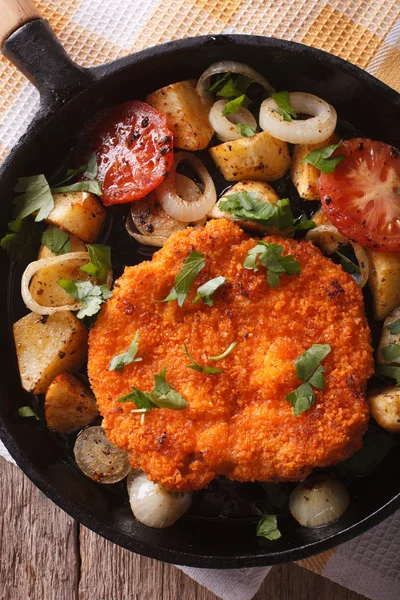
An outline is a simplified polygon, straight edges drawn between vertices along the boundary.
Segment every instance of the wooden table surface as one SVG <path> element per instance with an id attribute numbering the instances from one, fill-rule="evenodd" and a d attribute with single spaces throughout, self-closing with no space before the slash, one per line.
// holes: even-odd
<path id="1" fill-rule="evenodd" d="M 81 526 L 44 496 L 19 469 L 0 458 L 0 525 L 1 547 L 0 574 L 0 600 L 218 600 L 216 596 L 200 586 L 173 566 L 135 555 L 114 545 Z M 254 600 L 364 600 L 361 596 L 293 564 L 272 568 Z"/>

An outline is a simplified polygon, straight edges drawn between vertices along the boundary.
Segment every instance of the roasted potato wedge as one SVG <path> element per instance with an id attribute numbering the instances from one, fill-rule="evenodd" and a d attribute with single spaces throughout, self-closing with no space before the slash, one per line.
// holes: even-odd
<path id="1" fill-rule="evenodd" d="M 95 399 L 89 388 L 80 381 L 77 377 L 70 373 L 65 372 L 58 375 L 51 383 L 46 392 L 44 407 L 46 423 L 49 429 L 62 433 L 66 433 L 75 431 L 89 424 L 99 414 L 97 408 Z"/>
<path id="2" fill-rule="evenodd" d="M 220 144 L 211 148 L 210 153 L 217 167 L 227 181 L 239 181 L 245 179 L 268 181 L 276 180 L 283 176 L 290 166 L 290 157 L 287 144 L 270 136 L 267 132 L 260 132 L 250 137 L 246 137 Z"/>
<path id="3" fill-rule="evenodd" d="M 174 145 L 178 148 L 190 151 L 194 151 L 203 149 L 207 147 L 213 136 L 214 132 L 209 122 L 209 108 L 204 105 L 196 90 L 196 80 L 192 79 L 175 83 L 162 88 L 153 92 L 146 97 L 146 102 L 166 115 L 168 126 L 174 136 Z"/>
<path id="4" fill-rule="evenodd" d="M 379 252 L 366 250 L 369 262 L 370 272 L 368 283 L 371 291 L 375 316 L 377 320 L 382 320 L 395 308 L 400 304 L 400 253 L 390 252 Z"/>
<path id="5" fill-rule="evenodd" d="M 400 364 L 400 362 L 393 362 L 387 361 L 383 358 L 381 350 L 391 344 L 396 344 L 400 345 L 400 334 L 391 333 L 387 326 L 396 321 L 400 319 L 400 306 L 398 306 L 388 315 L 384 322 L 382 330 L 381 337 L 378 349 L 377 359 L 378 364 Z"/>
<path id="6" fill-rule="evenodd" d="M 62 288 L 57 283 L 59 279 L 76 280 L 89 280 L 89 275 L 79 269 L 89 262 L 87 258 L 80 258 L 67 261 L 63 263 L 56 264 L 41 268 L 32 278 L 29 289 L 33 299 L 42 306 L 62 306 L 75 304 L 76 300 Z"/>
<path id="7" fill-rule="evenodd" d="M 70 243 L 70 252 L 83 252 L 87 251 L 86 245 L 83 241 L 73 234 L 69 233 Z M 41 245 L 38 255 L 38 260 L 45 258 L 48 258 L 56 256 L 56 254 L 50 250 L 47 246 Z"/>
<path id="8" fill-rule="evenodd" d="M 13 329 L 22 386 L 26 391 L 38 394 L 45 392 L 53 379 L 61 373 L 67 370 L 72 371 L 80 367 L 84 362 L 87 351 L 87 331 L 83 324 L 69 311 L 63 311 L 47 316 L 43 316 L 31 313 L 22 318 L 14 324 Z"/>
<path id="9" fill-rule="evenodd" d="M 259 232 L 265 232 L 265 228 L 253 221 L 247 220 L 235 220 L 230 212 L 222 211 L 219 207 L 220 202 L 227 196 L 244 191 L 251 193 L 255 193 L 258 195 L 258 199 L 273 204 L 280 198 L 273 188 L 265 182 L 248 180 L 243 180 L 231 187 L 217 202 L 207 216 L 214 219 L 221 218 L 225 218 L 233 220 L 242 227 L 249 230 Z"/>
<path id="10" fill-rule="evenodd" d="M 312 151 L 338 142 L 338 137 L 334 135 L 319 144 L 296 144 L 293 152 L 291 168 L 291 177 L 300 197 L 306 200 L 320 200 L 319 187 L 318 183 L 320 172 L 317 168 L 310 164 L 301 161 Z"/>
<path id="11" fill-rule="evenodd" d="M 373 391 L 375 392 L 369 396 L 370 407 L 372 415 L 379 425 L 388 431 L 396 433 L 400 432 L 400 387 L 389 387 Z"/>
<path id="12" fill-rule="evenodd" d="M 85 242 L 90 243 L 96 241 L 104 223 L 106 216 L 106 211 L 98 198 L 93 194 L 87 192 L 79 191 L 78 192 L 58 193 L 54 193 L 54 200 L 55 206 L 47 218 L 46 222 L 53 224 L 73 234 Z"/>

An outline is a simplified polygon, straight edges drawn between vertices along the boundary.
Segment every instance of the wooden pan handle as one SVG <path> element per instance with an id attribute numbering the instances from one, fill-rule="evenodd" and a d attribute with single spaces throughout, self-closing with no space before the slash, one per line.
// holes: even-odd
<path id="1" fill-rule="evenodd" d="M 0 0 L 0 49 L 2 48 L 9 35 L 18 29 L 23 25 L 28 22 L 36 19 L 41 18 L 41 14 L 31 0 Z"/>

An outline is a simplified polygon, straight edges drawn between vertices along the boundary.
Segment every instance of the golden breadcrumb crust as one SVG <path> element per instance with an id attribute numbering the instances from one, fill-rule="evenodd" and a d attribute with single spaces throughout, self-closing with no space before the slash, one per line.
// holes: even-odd
<path id="1" fill-rule="evenodd" d="M 351 277 L 310 243 L 275 237 L 265 238 L 285 247 L 284 254 L 292 254 L 301 264 L 301 275 L 283 275 L 279 286 L 272 290 L 267 284 L 263 266 L 255 273 L 242 267 L 246 254 L 256 243 L 235 224 L 225 219 L 209 221 L 205 227 L 176 232 L 151 260 L 125 270 L 90 334 L 89 375 L 107 435 L 112 443 L 128 451 L 132 465 L 169 489 L 184 490 L 200 489 L 220 474 L 237 481 L 279 481 L 303 479 L 316 467 L 326 466 L 348 457 L 361 446 L 369 415 L 365 392 L 366 381 L 373 372 L 370 332 L 364 312 L 362 293 Z M 296 418 L 285 396 L 302 383 L 296 378 L 294 360 L 313 344 L 331 344 L 332 351 L 323 362 L 326 369 L 324 390 L 315 390 L 315 405 Z M 160 371 L 167 366 L 167 380 L 189 401 L 186 410 L 155 409 L 146 414 L 145 423 L 140 425 L 140 415 L 130 413 L 136 405 L 118 403 L 116 399 L 131 391 L 132 384 L 146 392 L 154 387 L 153 375 Z M 205 254 L 205 266 L 196 279 L 182 308 L 175 302 L 155 303 L 167 296 L 182 265 L 192 249 Z M 125 367 L 122 373 L 108 371 L 110 358 L 126 351 L 136 331 L 140 333 L 138 354 L 143 360 Z M 211 307 L 202 302 L 192 303 L 198 286 L 218 275 L 225 276 L 228 282 L 213 295 L 215 305 Z M 224 374 L 210 375 L 188 369 L 189 360 L 184 353 L 184 342 L 197 363 L 222 367 Z M 238 345 L 227 357 L 216 364 L 208 361 L 208 357 L 221 354 L 234 341 Z"/>

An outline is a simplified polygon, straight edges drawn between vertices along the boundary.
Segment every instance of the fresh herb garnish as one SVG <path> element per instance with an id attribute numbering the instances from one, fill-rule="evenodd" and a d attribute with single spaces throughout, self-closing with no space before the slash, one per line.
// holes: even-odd
<path id="1" fill-rule="evenodd" d="M 137 352 L 139 344 L 138 343 L 139 336 L 139 332 L 137 331 L 134 336 L 132 341 L 127 351 L 120 355 L 113 357 L 110 362 L 109 369 L 111 371 L 115 371 L 122 372 L 124 367 L 132 363 L 142 361 L 142 357 L 136 357 Z"/>
<path id="2" fill-rule="evenodd" d="M 236 128 L 239 134 L 243 136 L 244 137 L 250 137 L 256 134 L 256 128 L 251 126 L 247 124 L 239 123 L 240 124 L 236 124 Z"/>
<path id="3" fill-rule="evenodd" d="M 386 328 L 390 331 L 391 334 L 399 334 L 400 332 L 400 319 L 397 320 L 387 325 L 386 324 Z"/>
<path id="4" fill-rule="evenodd" d="M 320 364 L 331 351 L 331 346 L 328 344 L 314 344 L 295 361 L 296 373 L 297 378 L 304 382 L 295 390 L 287 395 L 286 397 L 293 409 L 294 416 L 297 416 L 306 411 L 314 404 L 314 391 L 312 386 L 318 389 L 323 389 L 325 383 L 324 376 L 325 368 Z"/>
<path id="5" fill-rule="evenodd" d="M 400 386 L 400 367 L 396 366 L 383 365 L 379 365 L 377 369 L 377 374 L 394 379 L 396 382 L 396 386 Z"/>
<path id="6" fill-rule="evenodd" d="M 217 356 L 208 357 L 209 360 L 217 361 L 221 360 L 230 354 L 236 346 L 237 344 L 237 342 L 232 342 L 229 346 L 224 352 Z"/>
<path id="7" fill-rule="evenodd" d="M 261 265 L 266 268 L 266 278 L 268 284 L 272 289 L 280 285 L 280 278 L 283 273 L 290 275 L 300 274 L 300 263 L 294 260 L 293 255 L 288 255 L 282 256 L 284 250 L 283 246 L 277 244 L 258 241 L 256 246 L 249 250 L 243 264 L 246 269 L 258 271 L 258 266 L 257 259 Z"/>
<path id="8" fill-rule="evenodd" d="M 223 117 L 233 113 L 237 112 L 241 107 L 244 103 L 246 99 L 246 95 L 244 94 L 232 100 L 228 101 L 222 113 Z"/>
<path id="9" fill-rule="evenodd" d="M 222 276 L 217 276 L 200 286 L 197 290 L 197 294 L 193 302 L 194 303 L 201 299 L 206 304 L 210 306 L 214 306 L 214 302 L 211 297 L 218 288 L 225 284 L 226 278 Z"/>
<path id="10" fill-rule="evenodd" d="M 231 77 L 232 76 L 228 73 L 224 73 L 226 74 L 218 74 L 216 77 L 215 81 L 208 89 L 209 92 L 213 92 L 217 90 L 227 79 Z"/>
<path id="11" fill-rule="evenodd" d="M 15 260 L 28 260 L 34 256 L 34 249 L 40 239 L 40 231 L 39 226 L 29 219 L 20 219 L 18 218 L 8 223 L 9 230 L 0 242 L 1 247 L 9 253 Z"/>
<path id="12" fill-rule="evenodd" d="M 20 193 L 13 202 L 16 206 L 13 212 L 13 218 L 22 219 L 36 212 L 35 221 L 38 222 L 48 217 L 54 207 L 54 201 L 50 187 L 44 175 L 40 174 L 27 177 L 19 178 L 14 189 L 15 192 Z"/>
<path id="13" fill-rule="evenodd" d="M 36 419 L 36 420 L 40 420 L 39 416 L 37 414 L 31 407 L 27 406 L 23 406 L 18 409 L 18 412 L 19 416 L 24 417 L 32 417 Z"/>
<path id="14" fill-rule="evenodd" d="M 195 278 L 205 265 L 204 254 L 196 251 L 192 251 L 185 261 L 181 269 L 175 278 L 174 286 L 168 295 L 162 302 L 177 300 L 179 307 L 182 307 L 185 300 L 189 292 L 191 286 Z"/>
<path id="15" fill-rule="evenodd" d="M 391 363 L 400 363 L 400 344 L 392 343 L 387 346 L 382 348 L 381 347 L 381 352 L 382 356 L 386 362 Z"/>
<path id="16" fill-rule="evenodd" d="M 108 275 L 112 268 L 111 257 L 111 247 L 106 245 L 96 244 L 87 244 L 86 246 L 88 251 L 90 262 L 80 268 L 81 270 L 98 279 L 100 283 L 104 283 L 107 281 Z"/>
<path id="17" fill-rule="evenodd" d="M 154 376 L 155 385 L 152 391 L 148 392 L 144 392 L 132 385 L 133 391 L 119 398 L 116 402 L 132 402 L 136 404 L 137 410 L 131 411 L 134 412 L 142 413 L 142 417 L 141 422 L 143 422 L 145 413 L 153 409 L 162 408 L 166 408 L 174 410 L 184 410 L 187 406 L 187 401 L 176 391 L 174 387 L 166 381 L 166 366 L 160 373 Z"/>
<path id="18" fill-rule="evenodd" d="M 248 101 L 246 94 L 247 89 L 254 81 L 254 80 L 244 75 L 239 75 L 235 77 L 228 73 L 223 75 L 218 76 L 214 84 L 210 86 L 209 91 L 216 92 L 217 96 L 228 99 L 228 101 L 223 112 L 223 116 L 236 112 L 244 103 Z"/>
<path id="19" fill-rule="evenodd" d="M 350 259 L 338 251 L 334 252 L 340 257 L 340 264 L 345 272 L 346 272 L 350 274 L 360 274 L 361 271 L 359 266 L 357 265 Z"/>
<path id="20" fill-rule="evenodd" d="M 289 93 L 287 91 L 284 91 L 273 94 L 272 93 L 272 97 L 279 109 L 277 112 L 282 117 L 284 121 L 288 121 L 288 122 L 292 121 L 292 118 L 297 118 L 297 115 L 292 106 Z"/>
<path id="21" fill-rule="evenodd" d="M 278 528 L 277 523 L 277 517 L 274 515 L 264 514 L 257 526 L 256 535 L 259 537 L 263 537 L 271 541 L 277 540 L 281 537 L 281 533 Z"/>
<path id="22" fill-rule="evenodd" d="M 51 188 L 52 193 L 66 193 L 70 192 L 83 191 L 91 193 L 96 195 L 101 196 L 102 192 L 102 186 L 101 182 L 97 180 L 91 181 L 82 181 L 74 183 L 69 185 Z"/>
<path id="23" fill-rule="evenodd" d="M 275 228 L 281 231 L 287 230 L 288 234 L 292 234 L 298 230 L 305 230 L 312 229 L 315 225 L 314 221 L 305 220 L 300 217 L 294 220 L 289 200 L 285 198 L 279 200 L 274 204 L 259 199 L 259 194 L 245 190 L 243 191 L 228 195 L 223 197 L 218 204 L 220 210 L 231 213 L 232 217 L 237 220 L 250 220 L 256 222 L 264 227 L 270 232 Z"/>
<path id="24" fill-rule="evenodd" d="M 332 157 L 333 152 L 342 144 L 343 140 L 341 140 L 336 144 L 317 149 L 311 152 L 301 161 L 307 163 L 308 163 L 314 166 L 322 172 L 326 174 L 334 172 L 338 163 L 342 161 L 346 156 L 342 154 Z"/>
<path id="25" fill-rule="evenodd" d="M 97 157 L 95 152 L 93 152 L 89 157 L 83 176 L 90 180 L 95 180 L 97 176 L 98 172 Z"/>
<path id="26" fill-rule="evenodd" d="M 59 279 L 57 282 L 64 290 L 74 298 L 80 301 L 83 304 L 77 314 L 77 318 L 81 319 L 92 316 L 98 313 L 101 305 L 104 301 L 112 296 L 112 292 L 104 285 L 95 285 L 88 281 L 81 281 L 77 280 L 73 281 Z"/>
<path id="27" fill-rule="evenodd" d="M 192 369 L 198 372 L 200 372 L 208 374 L 219 374 L 224 372 L 223 370 L 216 368 L 207 366 L 203 366 L 197 363 L 190 354 L 186 345 L 185 343 L 184 346 L 184 351 L 185 353 L 192 362 L 189 366 L 188 364 L 187 367 Z"/>
<path id="28" fill-rule="evenodd" d="M 54 226 L 50 226 L 47 230 L 43 232 L 41 239 L 42 244 L 50 250 L 57 255 L 65 254 L 70 252 L 70 238 L 68 234 L 64 231 Z"/>

